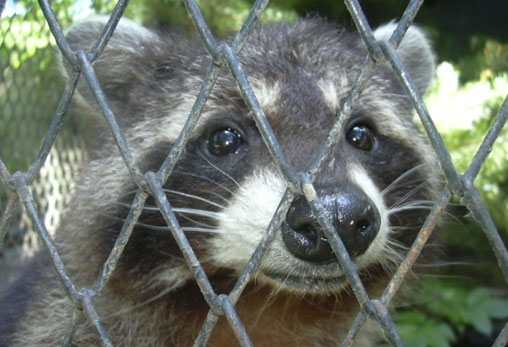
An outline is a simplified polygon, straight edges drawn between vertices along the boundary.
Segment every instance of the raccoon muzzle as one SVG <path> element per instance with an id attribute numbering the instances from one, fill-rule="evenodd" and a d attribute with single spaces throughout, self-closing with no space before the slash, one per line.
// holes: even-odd
<path id="1" fill-rule="evenodd" d="M 351 257 L 355 258 L 365 253 L 379 231 L 381 222 L 380 214 L 374 204 L 360 188 L 354 185 L 347 185 L 342 190 L 322 197 L 327 213 L 330 217 L 335 230 L 339 235 Z M 286 220 L 281 229 L 282 233 L 282 238 L 289 252 L 296 257 L 307 262 L 318 263 L 330 263 L 336 261 L 336 258 L 322 228 L 306 200 L 303 196 L 297 196 L 290 207 L 286 216 Z"/>

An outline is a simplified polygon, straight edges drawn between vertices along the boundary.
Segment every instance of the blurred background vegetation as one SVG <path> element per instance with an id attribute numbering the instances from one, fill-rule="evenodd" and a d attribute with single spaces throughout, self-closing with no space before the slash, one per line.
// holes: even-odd
<path id="1" fill-rule="evenodd" d="M 416 17 L 416 22 L 426 30 L 434 44 L 439 62 L 436 81 L 426 100 L 431 114 L 442 134 L 459 172 L 465 171 L 508 93 L 508 0 L 427 0 Z M 400 301 L 396 320 L 408 346 L 490 346 L 508 316 L 508 289 L 489 244 L 481 229 L 458 203 L 449 212 L 454 215 L 440 234 L 444 240 L 442 266 L 424 272 L 422 284 Z M 53 116 L 62 85 L 55 66 L 55 42 L 36 2 L 31 0 L 8 0 L 0 21 L 0 153 L 10 172 L 25 170 L 35 157 Z M 508 236 L 508 127 L 506 125 L 476 183 L 505 241 Z M 302 16 L 319 14 L 353 29 L 353 23 L 344 5 L 337 1 L 291 0 L 273 0 L 263 14 L 262 21 L 293 21 Z M 132 0 L 126 12 L 127 17 L 153 27 L 176 27 L 192 33 L 193 27 L 181 2 L 174 0 Z M 238 30 L 250 11 L 252 0 L 201 0 L 200 5 L 215 34 L 222 35 Z M 60 0 L 51 2 L 63 27 L 94 13 L 110 13 L 115 3 L 106 0 Z M 372 28 L 401 16 L 406 4 L 403 0 L 365 0 L 361 3 Z M 76 127 L 71 118 L 56 145 L 72 142 Z M 24 242 L 22 229 L 28 226 L 17 222 L 6 243 Z M 67 155 L 54 162 L 79 162 L 80 155 Z M 6 194 L 0 184 L 0 208 L 5 210 Z M 44 193 L 39 193 L 43 211 L 48 209 Z M 71 178 L 73 167 L 65 172 Z M 60 186 L 60 194 L 65 195 L 65 189 Z M 62 150 L 53 156 L 62 156 Z"/>

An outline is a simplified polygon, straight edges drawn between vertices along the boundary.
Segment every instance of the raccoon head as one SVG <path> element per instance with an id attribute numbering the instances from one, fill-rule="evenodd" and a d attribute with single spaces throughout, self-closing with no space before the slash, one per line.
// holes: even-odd
<path id="1" fill-rule="evenodd" d="M 314 184 L 332 223 L 360 272 L 384 273 L 384 266 L 396 263 L 424 221 L 437 184 L 433 153 L 412 120 L 413 111 L 408 98 L 387 64 L 378 64 L 352 113 L 341 139 Z M 252 113 L 244 102 L 232 73 L 223 67 L 183 156 L 163 187 L 192 246 L 212 278 L 242 271 L 264 235 L 287 187 L 255 124 Z M 255 29 L 238 55 L 242 66 L 289 162 L 296 171 L 307 171 L 323 144 L 360 70 L 368 51 L 360 37 L 324 20 L 313 18 L 290 24 L 278 23 Z M 190 112 L 212 59 L 199 44 L 168 33 L 152 31 L 123 18 L 108 44 L 93 66 L 132 151 L 143 169 L 156 171 L 164 160 Z M 344 273 L 304 196 L 295 196 L 277 234 L 263 258 L 257 279 L 281 289 L 306 293 L 325 293 L 340 291 L 346 283 Z M 92 228 L 102 244 L 111 245 L 120 229 L 136 188 L 108 135 L 101 135 L 77 194 L 96 194 L 90 209 L 108 211 L 107 216 L 100 214 Z M 125 251 L 118 272 L 135 279 L 157 278 L 176 286 L 190 279 L 180 252 L 155 204 L 149 199 Z M 428 41 L 418 28 L 411 26 L 397 51 L 422 94 L 428 88 L 434 69 L 434 58 Z M 104 27 L 106 19 L 98 16 L 72 27 L 66 36 L 72 49 L 90 49 Z M 102 124 L 101 113 L 88 86 L 82 80 L 78 86 L 83 113 L 97 124 Z M 375 31 L 378 38 L 386 38 L 396 25 L 390 24 Z"/>

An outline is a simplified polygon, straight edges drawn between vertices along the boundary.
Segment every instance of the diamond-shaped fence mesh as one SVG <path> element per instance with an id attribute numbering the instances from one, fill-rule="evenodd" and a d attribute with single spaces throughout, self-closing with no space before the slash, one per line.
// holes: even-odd
<path id="1" fill-rule="evenodd" d="M 0 121 L 0 148 L 2 148 L 2 159 L 8 166 L 10 171 L 26 171 L 37 155 L 41 143 L 51 124 L 59 97 L 64 85 L 55 66 L 54 41 L 41 10 L 34 1 L 32 7 L 24 8 L 20 13 L 2 18 L 0 26 L 0 44 L 2 55 L 0 62 L 0 102 L 2 106 Z M 48 229 L 53 232 L 59 220 L 61 210 L 72 189 L 73 176 L 78 165 L 83 159 L 84 154 L 80 140 L 76 133 L 76 127 L 71 119 L 65 126 L 58 139 L 47 155 L 46 159 L 31 187 L 34 198 Z M 9 253 L 14 252 L 17 246 L 23 246 L 16 249 L 27 257 L 38 248 L 36 233 L 31 220 L 17 205 L 11 205 L 15 212 L 4 240 L 5 247 L 2 251 Z M 9 192 L 5 181 L 0 181 L 0 207 L 4 213 L 12 208 L 8 207 L 13 196 Z M 4 222 L 3 217 L 9 214 L 2 214 L 0 220 Z M 20 35 L 29 39 L 19 40 Z"/>
<path id="2" fill-rule="evenodd" d="M 92 66 L 92 62 L 100 55 L 127 6 L 129 1 L 118 2 L 102 35 L 90 52 L 70 50 L 49 1 L 40 0 L 39 5 L 20 15 L 4 18 L 0 23 L 0 46 L 9 49 L 11 56 L 0 59 L 0 103 L 2 107 L 0 122 L 0 206 L 2 210 L 0 230 L 4 257 L 18 246 L 37 247 L 36 235 L 48 253 L 74 306 L 75 313 L 66 336 L 62 336 L 65 345 L 71 343 L 76 326 L 84 319 L 91 321 L 103 345 L 113 345 L 94 304 L 101 295 L 117 264 L 146 200 L 151 196 L 165 219 L 210 309 L 195 345 L 205 346 L 220 316 L 226 317 L 240 345 L 249 347 L 252 343 L 235 306 L 247 284 L 254 276 L 264 254 L 269 247 L 295 194 L 303 194 L 324 231 L 362 309 L 341 345 L 350 346 L 367 318 L 377 321 L 388 341 L 396 347 L 404 344 L 388 310 L 388 306 L 419 255 L 452 196 L 458 196 L 483 228 L 504 275 L 508 280 L 508 253 L 488 212 L 473 183 L 508 117 L 508 101 L 504 103 L 469 168 L 463 175 L 457 173 L 442 139 L 430 117 L 426 107 L 401 61 L 396 49 L 424 0 L 410 1 L 390 40 L 381 42 L 376 40 L 358 1 L 350 0 L 345 2 L 359 33 L 367 45 L 369 53 L 327 139 L 308 172 L 295 172 L 283 154 L 269 122 L 260 105 L 237 56 L 269 0 L 256 1 L 247 20 L 230 45 L 217 40 L 211 32 L 195 0 L 184 0 L 185 5 L 207 50 L 212 58 L 198 95 L 181 133 L 158 172 L 145 172 L 138 166 L 110 107 Z M 439 160 L 448 184 L 435 204 L 416 240 L 380 298 L 375 300 L 369 296 L 342 241 L 336 233 L 312 184 L 344 129 L 345 122 L 377 63 L 388 61 L 412 101 Z M 262 240 L 230 293 L 216 293 L 182 229 L 162 188 L 171 175 L 197 122 L 220 71 L 220 66 L 227 66 L 233 75 L 266 145 L 284 178 L 288 188 Z M 72 188 L 72 178 L 78 164 L 84 159 L 77 129 L 67 115 L 78 79 L 86 80 L 101 109 L 132 179 L 138 187 L 131 209 L 112 251 L 94 285 L 89 288 L 78 288 L 70 276 L 53 241 L 52 232 L 58 223 L 59 213 Z M 58 48 L 74 69 L 65 86 L 58 83 L 58 79 L 38 76 L 41 66 L 54 63 L 50 49 L 46 49 L 48 40 L 55 41 Z M 40 42 L 40 49 L 28 51 L 22 47 L 15 47 L 12 36 L 23 30 L 31 31 Z M 34 83 L 36 94 L 27 94 L 15 87 L 17 78 Z M 508 341 L 508 326 L 504 326 L 494 346 L 505 346 Z M 46 22 L 36 22 L 30 13 L 42 9 Z M 0 1 L 0 12 L 5 8 L 5 1 Z M 42 143 L 41 151 L 34 150 Z M 3 148 L 17 148 L 11 151 Z"/>

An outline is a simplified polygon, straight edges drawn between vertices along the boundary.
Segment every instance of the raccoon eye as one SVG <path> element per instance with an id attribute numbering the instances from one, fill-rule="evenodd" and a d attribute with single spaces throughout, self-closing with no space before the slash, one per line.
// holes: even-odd
<path id="1" fill-rule="evenodd" d="M 236 153 L 244 141 L 240 133 L 234 129 L 230 128 L 223 128 L 214 132 L 209 139 L 207 143 L 208 150 L 212 155 L 219 156 L 225 156 L 231 154 Z"/>
<path id="2" fill-rule="evenodd" d="M 351 128 L 348 132 L 346 136 L 347 141 L 354 147 L 366 151 L 371 151 L 374 145 L 374 135 L 372 130 L 366 125 L 360 124 L 361 125 L 356 125 Z"/>

